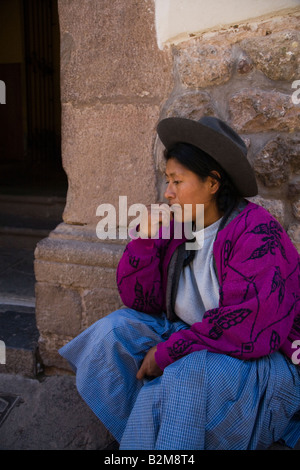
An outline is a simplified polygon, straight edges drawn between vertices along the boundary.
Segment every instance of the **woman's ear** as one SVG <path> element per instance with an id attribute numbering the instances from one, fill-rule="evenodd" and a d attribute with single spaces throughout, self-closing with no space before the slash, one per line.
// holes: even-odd
<path id="1" fill-rule="evenodd" d="M 209 179 L 211 191 L 211 194 L 216 194 L 220 187 L 221 175 L 216 171 L 215 170 L 211 172 L 211 176 L 208 177 Z M 214 176 L 215 174 L 215 178 Z"/>

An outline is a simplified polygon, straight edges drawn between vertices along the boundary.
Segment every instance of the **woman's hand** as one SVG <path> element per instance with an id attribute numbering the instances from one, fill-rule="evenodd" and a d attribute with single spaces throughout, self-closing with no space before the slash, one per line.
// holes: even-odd
<path id="1" fill-rule="evenodd" d="M 136 378 L 139 380 L 143 379 L 146 376 L 153 377 L 157 377 L 163 374 L 163 372 L 158 366 L 155 360 L 155 353 L 157 349 L 157 346 L 153 346 L 147 353 L 138 372 L 137 371 Z"/>

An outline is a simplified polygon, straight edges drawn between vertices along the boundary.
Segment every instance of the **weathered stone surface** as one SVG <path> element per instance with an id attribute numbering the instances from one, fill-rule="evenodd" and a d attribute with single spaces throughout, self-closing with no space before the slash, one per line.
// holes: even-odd
<path id="1" fill-rule="evenodd" d="M 58 263 L 65 263 L 77 265 L 101 267 L 116 268 L 118 264 L 121 255 L 124 250 L 125 246 L 122 244 L 102 242 L 95 237 L 94 241 L 74 239 L 69 239 L 54 237 L 50 234 L 49 238 L 41 240 L 37 245 L 35 252 L 35 260 L 40 260 Z"/>
<path id="2" fill-rule="evenodd" d="M 38 307 L 36 310 L 36 314 L 37 326 L 40 333 L 50 332 L 64 336 L 76 335 L 80 331 L 81 323 L 81 314 L 82 310 L 80 293 L 77 290 L 57 285 L 58 286 L 38 282 L 36 285 L 36 300 Z"/>
<path id="3" fill-rule="evenodd" d="M 297 218 L 296 219 L 300 220 L 300 199 L 296 201 L 292 204 L 293 215 Z"/>
<path id="4" fill-rule="evenodd" d="M 250 201 L 263 207 L 283 226 L 285 225 L 285 208 L 284 204 L 282 200 L 270 199 L 266 199 L 258 195 L 254 197 L 250 198 L 246 198 Z"/>
<path id="5" fill-rule="evenodd" d="M 104 203 L 113 205 L 116 209 L 118 218 L 119 196 L 128 196 L 128 205 L 135 203 L 149 204 L 156 201 L 155 170 L 152 155 L 153 140 L 159 112 L 159 108 L 146 105 L 137 106 L 132 104 L 122 105 L 108 105 L 78 108 L 68 104 L 63 107 L 63 157 L 64 167 L 68 176 L 69 184 L 66 207 L 63 216 L 64 223 L 73 224 L 95 224 L 100 220 L 96 215 L 97 207 Z"/>
<path id="6" fill-rule="evenodd" d="M 236 67 L 237 71 L 240 75 L 243 75 L 248 73 L 252 71 L 254 67 L 253 63 L 249 57 L 245 54 L 243 54 L 238 58 Z"/>
<path id="7" fill-rule="evenodd" d="M 197 90 L 198 91 L 191 91 L 181 94 L 177 95 L 171 100 L 167 104 L 163 113 L 163 117 L 183 117 L 195 120 L 199 120 L 202 116 L 207 115 L 216 115 L 216 110 L 213 102 L 210 95 L 206 92 L 201 91 Z"/>
<path id="8" fill-rule="evenodd" d="M 299 78 L 300 74 L 300 31 L 295 31 L 286 30 L 257 38 L 250 38 L 243 40 L 240 44 L 241 48 L 250 56 L 255 66 L 265 74 L 269 78 L 273 80 L 283 80 L 290 81 Z"/>
<path id="9" fill-rule="evenodd" d="M 47 377 L 42 381 L 4 374 L 0 379 L 0 387 L 3 394 L 13 395 L 20 398 L 1 427 L 0 444 L 1 450 L 80 450 L 103 450 L 112 442 L 113 438 L 104 426 L 81 398 L 76 388 L 76 380 L 74 376 Z"/>
<path id="10" fill-rule="evenodd" d="M 261 151 L 256 155 L 254 163 L 254 169 L 256 174 L 263 183 L 268 187 L 279 186 L 288 179 L 289 174 L 288 157 L 287 148 L 282 139 L 278 138 L 267 143 Z"/>
<path id="11" fill-rule="evenodd" d="M 192 88 L 203 88 L 227 82 L 230 78 L 232 73 L 234 61 L 230 48 L 215 44 L 209 44 L 208 42 L 195 39 L 194 41 L 183 43 L 174 48 L 175 64 L 178 75 L 181 82 L 184 86 Z"/>
<path id="12" fill-rule="evenodd" d="M 41 332 L 39 339 L 39 352 L 42 359 L 43 364 L 45 371 L 47 375 L 52 375 L 48 372 L 53 368 L 60 370 L 60 369 L 70 371 L 72 370 L 70 366 L 66 360 L 60 356 L 58 352 L 61 347 L 78 335 L 74 334 L 69 336 L 61 336 L 57 334 L 48 332 Z"/>
<path id="13" fill-rule="evenodd" d="M 300 137 L 293 135 L 285 140 L 287 148 L 288 160 L 291 166 L 292 171 L 297 174 L 300 174 Z M 299 114 L 300 112 L 300 106 L 298 106 Z"/>
<path id="14" fill-rule="evenodd" d="M 290 132 L 300 129 L 300 116 L 299 109 L 292 103 L 291 96 L 277 91 L 270 90 L 266 91 L 258 89 L 247 88 L 249 89 L 244 89 L 233 95 L 229 101 L 229 113 L 232 126 L 240 133 L 273 131 Z"/>
<path id="15" fill-rule="evenodd" d="M 297 250 L 300 255 L 300 224 L 292 224 L 288 229 L 288 231 L 287 232 Z"/>
<path id="16" fill-rule="evenodd" d="M 154 10 L 154 2 L 150 0 L 145 0 L 141 2 L 134 0 L 115 0 L 112 6 L 111 0 L 71 0 L 59 0 L 59 9 L 62 57 L 61 68 L 62 102 L 91 102 L 95 100 L 121 100 L 129 96 L 146 100 L 155 99 L 166 94 L 172 85 L 171 62 L 171 53 L 167 51 L 161 52 L 156 45 Z"/>
<path id="17" fill-rule="evenodd" d="M 292 199 L 299 198 L 300 194 L 300 177 L 296 177 L 290 180 L 288 187 L 288 197 Z"/>
<path id="18" fill-rule="evenodd" d="M 49 261 L 37 260 L 35 263 L 35 270 L 36 280 L 39 282 L 45 282 L 51 284 L 69 286 L 76 289 L 79 288 L 88 288 L 93 289 L 98 287 L 109 288 L 115 286 L 116 280 L 116 268 L 112 268 L 97 266 L 86 266 L 82 264 L 56 263 Z"/>
<path id="19" fill-rule="evenodd" d="M 101 318 L 118 309 L 122 306 L 122 302 L 117 289 L 107 288 L 103 288 L 99 287 L 98 289 L 86 290 L 82 293 L 83 309 L 83 313 L 82 328 L 84 329 L 94 323 Z"/>

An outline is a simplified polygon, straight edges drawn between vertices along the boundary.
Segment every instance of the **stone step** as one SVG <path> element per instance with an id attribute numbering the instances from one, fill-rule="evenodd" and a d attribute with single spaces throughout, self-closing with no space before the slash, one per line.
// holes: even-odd
<path id="1" fill-rule="evenodd" d="M 65 204 L 65 198 L 57 197 L 12 195 L 0 194 L 0 246 L 21 246 L 34 249 L 39 240 L 47 237 L 50 231 L 52 231 L 58 224 L 62 222 L 62 216 Z"/>
<path id="2" fill-rule="evenodd" d="M 41 369 L 38 352 L 38 342 L 39 334 L 36 325 L 35 310 L 28 298 L 27 305 L 16 305 L 17 301 L 12 305 L 4 303 L 0 305 L 0 338 L 2 349 L 5 348 L 4 362 L 0 366 L 0 373 L 16 374 L 32 378 L 37 376 Z M 3 359 L 3 350 L 1 356 Z"/>

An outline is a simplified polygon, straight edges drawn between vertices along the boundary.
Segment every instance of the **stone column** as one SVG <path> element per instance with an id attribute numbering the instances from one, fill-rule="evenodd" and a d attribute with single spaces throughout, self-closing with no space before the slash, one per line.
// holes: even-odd
<path id="1" fill-rule="evenodd" d="M 49 236 L 38 244 L 35 253 L 36 295 L 36 315 L 40 338 L 39 345 L 41 358 L 47 372 L 52 373 L 67 367 L 66 363 L 57 353 L 58 348 L 74 337 L 93 322 L 121 306 L 115 280 L 116 267 L 127 240 L 98 240 L 96 233 L 96 226 L 100 219 L 95 213 L 99 204 L 110 203 L 116 208 L 117 222 L 119 218 L 119 196 L 127 196 L 128 207 L 134 203 L 148 204 L 157 201 L 156 169 L 153 154 L 156 127 L 162 106 L 173 87 L 171 51 L 160 51 L 156 44 L 153 0 L 138 1 L 134 0 L 59 0 L 59 14 L 61 38 L 62 149 L 63 165 L 68 177 L 69 188 L 62 222 Z"/>

